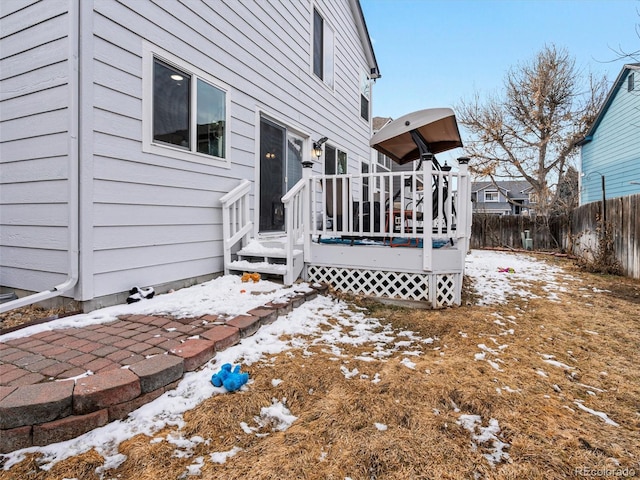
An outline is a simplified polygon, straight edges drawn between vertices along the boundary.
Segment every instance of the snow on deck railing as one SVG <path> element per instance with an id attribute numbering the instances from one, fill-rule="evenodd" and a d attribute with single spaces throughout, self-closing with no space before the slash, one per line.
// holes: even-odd
<path id="1" fill-rule="evenodd" d="M 224 264 L 225 274 L 228 274 L 228 266 L 231 261 L 231 250 L 235 244 L 242 240 L 245 245 L 249 240 L 249 236 L 253 228 L 253 224 L 250 219 L 249 196 L 251 188 L 251 182 L 244 180 L 238 186 L 220 198 L 222 206 L 223 234 Z"/>

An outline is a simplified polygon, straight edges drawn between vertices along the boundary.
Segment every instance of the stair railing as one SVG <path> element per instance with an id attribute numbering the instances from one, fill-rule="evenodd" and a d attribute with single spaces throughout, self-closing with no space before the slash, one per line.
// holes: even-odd
<path id="1" fill-rule="evenodd" d="M 238 242 L 242 241 L 241 248 L 248 243 L 250 234 L 253 229 L 253 223 L 250 219 L 250 214 L 249 195 L 251 188 L 251 182 L 245 179 L 236 187 L 220 198 L 222 206 L 223 239 L 224 261 L 224 271 L 225 275 L 229 273 L 228 265 L 231 263 L 231 253 L 232 249 Z"/>
<path id="2" fill-rule="evenodd" d="M 281 200 L 284 205 L 285 212 L 286 234 L 286 243 L 285 248 L 287 267 L 287 279 L 284 280 L 286 285 L 288 279 L 291 284 L 295 280 L 296 272 L 294 272 L 294 249 L 295 245 L 303 245 L 305 234 L 304 229 L 305 221 L 305 186 L 309 180 L 303 178 L 296 183 L 282 198 Z"/>

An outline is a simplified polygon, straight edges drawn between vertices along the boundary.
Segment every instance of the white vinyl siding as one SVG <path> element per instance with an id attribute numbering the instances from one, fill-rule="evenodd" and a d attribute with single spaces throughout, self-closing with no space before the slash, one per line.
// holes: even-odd
<path id="1" fill-rule="evenodd" d="M 63 240 L 67 225 L 69 88 L 68 31 L 72 23 L 65 11 L 69 4 L 79 5 L 83 45 L 81 50 L 82 86 L 81 119 L 82 299 L 89 299 L 126 291 L 134 285 L 157 285 L 195 279 L 223 272 L 220 197 L 238 185 L 241 179 L 256 181 L 257 113 L 264 110 L 299 132 L 309 146 L 308 138 L 326 137 L 349 152 L 350 172 L 359 170 L 358 157 L 368 157 L 370 129 L 360 118 L 359 74 L 368 64 L 348 1 L 332 0 L 318 2 L 327 27 L 333 31 L 331 75 L 333 88 L 311 75 L 312 3 L 288 0 L 277 2 L 208 2 L 197 0 L 179 3 L 144 0 L 104 0 L 97 2 L 49 0 L 9 11 L 17 2 L 3 3 L 1 76 L 2 80 L 2 218 L 1 285 L 40 291 L 65 280 L 68 254 Z M 226 151 L 224 159 L 157 145 L 158 151 L 148 151 L 144 145 L 150 112 L 143 108 L 150 78 L 144 71 L 154 54 L 226 91 L 227 106 Z M 147 57 L 143 46 L 147 44 L 152 57 Z"/>
<path id="2" fill-rule="evenodd" d="M 68 166 L 70 115 L 68 106 L 70 93 L 69 81 L 73 66 L 67 57 L 70 43 L 68 28 L 71 21 L 68 1 L 52 0 L 45 5 L 21 1 L 3 2 L 0 29 L 2 36 L 0 54 L 0 159 L 0 286 L 33 291 L 45 290 L 65 280 L 68 272 Z"/>

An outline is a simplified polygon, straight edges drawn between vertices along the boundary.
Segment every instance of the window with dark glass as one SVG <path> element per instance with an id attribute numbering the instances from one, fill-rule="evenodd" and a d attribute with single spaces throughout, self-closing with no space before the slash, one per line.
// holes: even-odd
<path id="1" fill-rule="evenodd" d="M 325 148 L 325 174 L 333 175 L 334 174 L 347 174 L 347 153 L 343 151 L 339 150 L 332 146 L 328 145 Z"/>
<path id="2" fill-rule="evenodd" d="M 324 21 L 316 9 L 314 9 L 313 50 L 313 71 L 315 75 L 321 79 L 323 79 L 324 68 Z"/>
<path id="3" fill-rule="evenodd" d="M 369 175 L 368 177 L 369 169 L 369 164 L 365 162 L 361 162 L 361 171 L 363 175 L 362 182 L 362 197 L 365 202 L 369 199 Z"/>
<path id="4" fill-rule="evenodd" d="M 188 151 L 225 159 L 226 115 L 226 92 L 196 76 L 154 57 L 153 66 L 153 142 L 175 146 Z M 191 105 L 195 106 L 195 112 L 192 111 Z"/>
<path id="5" fill-rule="evenodd" d="M 181 147 L 190 150 L 190 136 L 189 132 L 190 112 L 190 75 L 156 59 L 154 63 L 153 116 L 153 140 Z"/>
<path id="6" fill-rule="evenodd" d="M 360 114 L 363 119 L 368 121 L 370 114 L 370 92 L 371 88 L 369 76 L 363 72 L 361 74 L 360 87 L 361 109 Z"/>
<path id="7" fill-rule="evenodd" d="M 224 158 L 225 154 L 225 93 L 221 90 L 199 79 L 197 80 L 197 132 L 198 152 L 212 156 Z"/>
<path id="8" fill-rule="evenodd" d="M 628 77 L 627 81 L 628 85 L 627 84 L 628 90 L 629 91 L 635 90 L 634 89 L 635 87 L 634 82 L 635 84 L 634 74 L 635 73 L 631 72 Z"/>

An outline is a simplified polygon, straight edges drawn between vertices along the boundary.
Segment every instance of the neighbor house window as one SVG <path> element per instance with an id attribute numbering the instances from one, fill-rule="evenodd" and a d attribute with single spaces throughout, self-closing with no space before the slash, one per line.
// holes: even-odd
<path id="1" fill-rule="evenodd" d="M 633 84 L 635 83 L 634 74 L 632 71 L 627 78 L 627 83 L 628 91 L 630 91 L 634 90 L 635 85 Z"/>
<path id="2" fill-rule="evenodd" d="M 497 191 L 485 191 L 485 202 L 498 202 L 499 199 Z"/>
<path id="3" fill-rule="evenodd" d="M 370 113 L 370 102 L 371 82 L 369 76 L 363 71 L 361 72 L 360 89 L 360 115 L 364 120 L 369 121 Z"/>
<path id="4" fill-rule="evenodd" d="M 166 52 L 160 51 L 155 46 L 145 45 L 144 51 L 143 92 L 143 151 L 198 162 L 229 166 L 228 157 L 228 127 L 229 107 L 228 88 L 204 72 Z"/>
<path id="5" fill-rule="evenodd" d="M 325 174 L 347 174 L 347 153 L 327 144 L 325 151 Z"/>
<path id="6" fill-rule="evenodd" d="M 538 202 L 538 197 L 537 193 L 530 193 L 529 196 L 529 203 L 533 204 Z"/>
<path id="7" fill-rule="evenodd" d="M 329 87 L 333 89 L 334 79 L 334 32 L 316 9 L 313 10 L 313 73 Z"/>

